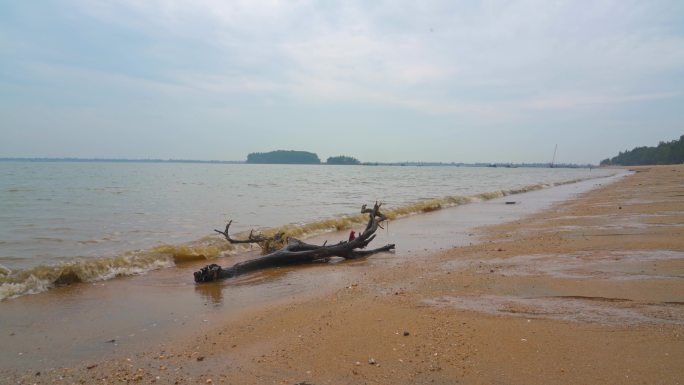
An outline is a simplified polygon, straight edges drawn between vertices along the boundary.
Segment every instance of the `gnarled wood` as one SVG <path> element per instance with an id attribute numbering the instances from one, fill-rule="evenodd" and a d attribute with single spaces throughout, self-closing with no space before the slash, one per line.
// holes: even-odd
<path id="1" fill-rule="evenodd" d="M 230 225 L 233 223 L 231 219 L 227 224 L 224 231 L 222 231 L 215 229 L 213 230 L 216 232 L 223 235 L 228 242 L 232 244 L 258 243 L 266 241 L 277 240 L 281 239 L 284 234 L 279 232 L 272 237 L 265 237 L 261 234 L 255 235 L 253 234 L 254 230 L 250 230 L 250 232 L 247 239 L 243 240 L 237 240 L 230 237 L 229 232 Z"/>
<path id="2" fill-rule="evenodd" d="M 240 262 L 228 268 L 224 268 L 215 264 L 209 265 L 194 273 L 195 282 L 205 282 L 234 277 L 249 272 L 266 268 L 325 261 L 329 258 L 334 256 L 349 259 L 355 259 L 369 256 L 376 253 L 394 250 L 395 244 L 389 244 L 379 248 L 368 250 L 362 250 L 375 238 L 377 230 L 381 222 L 387 219 L 380 211 L 381 203 L 376 202 L 372 209 L 362 206 L 361 213 L 369 213 L 369 219 L 365 229 L 354 239 L 350 241 L 342 241 L 333 245 L 312 245 L 294 238 L 289 238 L 286 245 L 278 250 L 255 259 Z M 225 232 L 214 230 L 223 235 L 230 243 L 257 243 L 266 239 L 259 236 L 253 237 L 251 233 L 247 240 L 231 240 L 228 231 L 232 221 L 227 224 Z"/>
<path id="3" fill-rule="evenodd" d="M 229 230 L 232 220 L 230 220 L 227 224 L 224 231 L 214 229 L 215 232 L 222 234 L 227 241 L 232 244 L 256 244 L 261 247 L 263 253 L 267 253 L 273 251 L 278 247 L 282 247 L 284 233 L 280 232 L 271 237 L 266 237 L 261 234 L 254 235 L 254 230 L 251 229 L 247 239 L 241 240 L 232 238 L 229 234 Z"/>

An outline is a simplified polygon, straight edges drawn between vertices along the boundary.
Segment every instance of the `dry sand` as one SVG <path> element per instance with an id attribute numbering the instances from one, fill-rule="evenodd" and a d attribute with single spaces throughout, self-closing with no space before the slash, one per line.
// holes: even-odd
<path id="1" fill-rule="evenodd" d="M 118 383 L 347 384 L 630 384 L 684 384 L 684 166 L 639 167 L 634 174 L 519 221 L 478 229 L 479 243 L 392 263 L 354 263 L 341 266 L 354 272 L 345 283 L 314 296 L 293 296 L 262 306 L 257 306 L 202 330 L 169 336 L 165 344 L 147 347 L 143 352 L 90 362 L 74 367 L 4 374 L 6 383 Z"/>

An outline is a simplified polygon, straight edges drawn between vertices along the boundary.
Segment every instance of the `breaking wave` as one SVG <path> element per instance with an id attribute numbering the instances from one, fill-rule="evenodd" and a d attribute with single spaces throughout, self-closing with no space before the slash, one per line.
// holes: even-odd
<path id="1" fill-rule="evenodd" d="M 242 244 L 230 244 L 218 236 L 207 236 L 195 241 L 178 245 L 161 245 L 148 250 L 129 252 L 117 256 L 100 258 L 78 258 L 55 265 L 42 265 L 26 269 L 11 270 L 0 264 L 0 300 L 42 292 L 54 287 L 83 282 L 96 282 L 124 276 L 143 274 L 150 271 L 196 261 L 207 260 L 235 255 L 249 251 L 253 246 Z M 383 212 L 390 220 L 421 213 L 425 213 L 478 201 L 484 201 L 509 195 L 522 193 L 560 185 L 578 182 L 586 179 L 577 179 L 568 181 L 549 184 L 536 184 L 509 190 L 500 190 L 482 193 L 471 196 L 452 196 L 423 200 L 395 208 L 384 207 Z M 353 215 L 345 215 L 308 223 L 262 229 L 262 233 L 267 236 L 283 231 L 287 236 L 300 238 L 327 232 L 344 230 L 367 221 L 367 216 L 361 213 Z M 245 238 L 248 233 L 237 233 L 235 238 Z"/>

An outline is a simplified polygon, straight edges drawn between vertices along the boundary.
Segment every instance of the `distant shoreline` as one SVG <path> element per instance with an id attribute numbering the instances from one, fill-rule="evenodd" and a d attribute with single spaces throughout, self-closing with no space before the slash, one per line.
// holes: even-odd
<path id="1" fill-rule="evenodd" d="M 68 162 L 91 163 L 190 163 L 213 164 L 244 164 L 244 161 L 207 160 L 170 159 L 128 159 L 106 158 L 0 158 L 0 162 L 9 162 L 13 161 L 18 162 Z"/>
<path id="2" fill-rule="evenodd" d="M 20 158 L 7 157 L 0 158 L 0 162 L 61 162 L 84 163 L 162 163 L 185 164 L 252 164 L 245 161 L 217 160 L 164 159 L 128 159 L 106 158 Z M 427 166 L 456 167 L 480 167 L 503 168 L 549 168 L 549 163 L 484 163 L 480 162 L 474 163 L 451 162 L 364 162 L 359 166 L 400 166 L 423 167 Z M 596 168 L 600 166 L 589 164 L 554 164 L 552 168 Z M 312 165 L 349 166 L 347 165 L 321 163 L 319 164 L 303 164 L 306 165 Z M 262 163 L 265 164 L 287 164 L 285 163 Z"/>

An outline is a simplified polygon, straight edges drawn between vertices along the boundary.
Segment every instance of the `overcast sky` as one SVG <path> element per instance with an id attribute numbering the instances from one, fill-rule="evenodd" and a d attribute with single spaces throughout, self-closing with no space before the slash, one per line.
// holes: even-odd
<path id="1" fill-rule="evenodd" d="M 137 0 L 121 1 L 57 0 L 33 1 L 9 0 L 0 2 L 0 157 L 74 157 L 244 160 L 249 152 L 290 149 L 314 151 L 322 158 L 345 153 L 365 161 L 549 162 L 558 143 L 557 162 L 597 162 L 624 149 L 676 139 L 684 132 L 684 1 L 549 1 L 307 1 Z"/>

